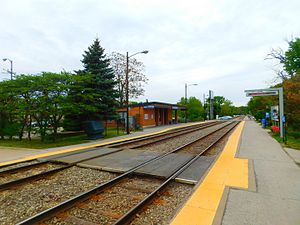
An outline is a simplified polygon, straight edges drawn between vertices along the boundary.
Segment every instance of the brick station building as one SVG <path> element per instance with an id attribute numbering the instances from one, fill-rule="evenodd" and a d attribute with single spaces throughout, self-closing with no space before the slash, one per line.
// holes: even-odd
<path id="1" fill-rule="evenodd" d="M 129 117 L 134 118 L 135 124 L 137 124 L 141 126 L 142 127 L 146 127 L 164 125 L 178 123 L 178 110 L 186 110 L 186 106 L 180 106 L 176 104 L 165 103 L 161 102 L 147 102 L 143 103 L 133 104 L 129 105 Z M 121 118 L 126 118 L 126 112 L 127 108 L 125 107 L 123 108 L 119 108 L 117 111 L 119 114 Z"/>

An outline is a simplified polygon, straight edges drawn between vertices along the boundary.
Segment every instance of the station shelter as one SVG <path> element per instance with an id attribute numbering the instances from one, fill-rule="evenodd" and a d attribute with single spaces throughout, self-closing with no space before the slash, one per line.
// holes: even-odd
<path id="1" fill-rule="evenodd" d="M 165 125 L 171 124 L 178 123 L 178 110 L 186 110 L 186 107 L 175 104 L 166 103 L 160 102 L 147 102 L 143 103 L 133 104 L 128 105 L 129 109 L 129 116 L 130 118 L 134 118 L 134 124 L 138 124 L 142 127 L 147 127 Z M 119 109 L 116 111 L 120 114 L 121 118 L 126 118 L 127 109 L 128 108 L 124 107 Z"/>

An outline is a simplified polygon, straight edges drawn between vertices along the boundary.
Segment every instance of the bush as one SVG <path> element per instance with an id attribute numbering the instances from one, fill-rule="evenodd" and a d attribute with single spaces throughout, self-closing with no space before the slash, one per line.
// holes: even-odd
<path id="1" fill-rule="evenodd" d="M 288 135 L 291 136 L 296 139 L 300 139 L 300 132 L 296 132 L 295 131 L 291 132 L 288 132 Z"/>
<path id="2" fill-rule="evenodd" d="M 65 117 L 63 121 L 62 125 L 65 131 L 79 131 L 83 130 L 82 123 L 78 117 L 74 116 L 71 116 L 69 115 Z"/>
<path id="3" fill-rule="evenodd" d="M 10 137 L 19 135 L 20 130 L 22 125 L 19 123 L 8 123 L 4 128 L 3 130 L 4 136 L 10 136 Z"/>

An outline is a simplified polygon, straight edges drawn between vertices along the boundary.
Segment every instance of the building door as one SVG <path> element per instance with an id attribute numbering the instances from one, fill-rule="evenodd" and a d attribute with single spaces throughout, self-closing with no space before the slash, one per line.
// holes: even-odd
<path id="1" fill-rule="evenodd" d="M 168 125 L 168 109 L 164 109 L 164 124 L 167 125 Z"/>
<path id="2" fill-rule="evenodd" d="M 156 107 L 154 111 L 155 111 L 155 123 L 157 127 L 159 124 L 159 119 L 158 110 Z"/>

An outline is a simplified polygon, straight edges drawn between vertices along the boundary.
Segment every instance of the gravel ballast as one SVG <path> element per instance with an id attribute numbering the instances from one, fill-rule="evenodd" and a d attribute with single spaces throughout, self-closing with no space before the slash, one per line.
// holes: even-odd
<path id="1" fill-rule="evenodd" d="M 80 220 L 98 224 L 112 224 L 119 218 L 142 200 L 160 185 L 162 181 L 157 179 L 148 178 L 140 177 L 136 177 L 132 178 L 128 178 L 122 181 L 115 186 L 92 196 L 87 200 L 84 201 L 64 213 L 63 217 L 56 217 L 47 222 L 47 224 L 59 224 L 65 220 L 68 222 L 80 221 Z"/>
<path id="2" fill-rule="evenodd" d="M 136 217 L 131 223 L 131 225 L 137 225 L 154 224 L 165 225 L 169 224 L 171 220 L 175 215 L 178 210 L 179 210 L 183 203 L 185 203 L 188 197 L 192 192 L 194 186 L 192 185 L 182 184 L 173 182 L 164 190 L 158 198 L 155 198 L 153 202 L 145 209 L 139 214 Z"/>
<path id="3" fill-rule="evenodd" d="M 4 173 L 0 175 L 0 184 L 13 181 L 19 179 L 34 175 L 38 174 L 55 169 L 60 168 L 64 166 L 63 164 L 48 163 L 44 163 L 44 164 L 37 165 L 36 167 L 15 171 L 12 173 Z"/>
<path id="4" fill-rule="evenodd" d="M 40 212 L 56 205 L 72 197 L 97 185 L 115 177 L 116 175 L 109 173 L 96 170 L 77 167 L 71 167 L 47 178 L 48 179 L 43 179 L 22 185 L 13 190 L 0 191 L 0 224 L 14 224 L 23 220 Z"/>
<path id="5" fill-rule="evenodd" d="M 162 152 L 168 152 L 173 149 L 175 149 L 179 147 L 192 141 L 194 141 L 210 133 L 219 128 L 223 127 L 229 123 L 223 123 L 215 126 L 209 127 L 202 130 L 196 131 L 192 133 L 181 135 L 183 136 L 176 137 L 176 139 L 173 138 L 165 141 L 163 142 L 161 142 L 140 148 L 139 149 L 151 151 Z"/>
<path id="6" fill-rule="evenodd" d="M 38 213 L 54 206 L 82 192 L 86 191 L 99 184 L 118 176 L 114 174 L 93 169 L 74 166 L 42 179 L 21 185 L 13 189 L 0 192 L 0 224 L 14 224 Z M 139 183 L 142 178 L 136 178 L 133 182 L 126 186 L 122 185 L 111 188 L 101 194 L 97 194 L 93 201 L 87 201 L 83 204 L 80 204 L 61 215 L 60 214 L 48 221 L 47 224 L 81 224 L 88 218 L 90 222 L 98 224 L 111 224 L 126 212 L 128 208 L 139 202 L 157 186 L 159 182 L 149 178 L 149 182 Z M 194 186 L 192 185 L 182 184 L 173 182 L 166 187 L 159 197 L 139 213 L 131 224 L 169 224 L 172 218 L 191 193 Z M 219 128 L 226 126 L 228 122 L 211 127 L 164 141 L 160 142 L 138 149 L 143 150 L 162 152 L 168 152 L 171 150 L 195 140 L 208 134 Z M 213 149 L 204 155 L 216 155 L 222 150 L 228 135 Z M 207 146 L 208 142 L 215 138 L 217 134 L 204 139 L 205 143 L 199 143 L 199 149 Z M 182 153 L 186 153 L 193 154 L 197 153 L 197 149 L 190 149 L 186 148 Z M 39 172 L 39 167 L 24 172 L 25 175 L 32 170 L 34 174 Z M 45 168 L 49 168 L 62 165 L 49 163 Z M 0 179 L 0 183 L 6 182 L 7 177 L 3 176 Z M 12 176 L 19 178 L 18 174 Z M 67 216 L 68 220 L 64 221 Z M 6 167 L 1 169 L 8 169 Z"/>

